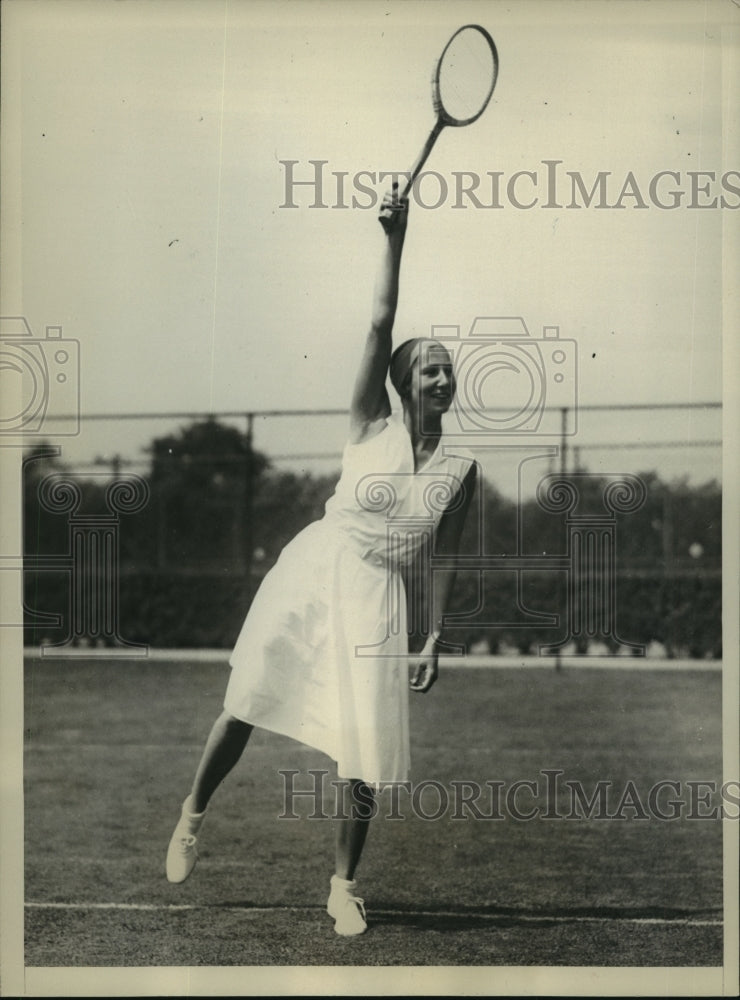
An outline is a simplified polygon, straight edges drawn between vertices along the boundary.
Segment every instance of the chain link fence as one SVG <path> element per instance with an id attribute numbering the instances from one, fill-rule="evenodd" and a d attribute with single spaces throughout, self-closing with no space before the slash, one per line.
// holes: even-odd
<path id="1" fill-rule="evenodd" d="M 189 413 L 83 416 L 74 450 L 40 442 L 26 451 L 23 476 L 25 641 L 30 645 L 55 644 L 55 652 L 108 649 L 144 654 L 149 646 L 230 648 L 261 578 L 293 535 L 321 515 L 339 474 L 347 414 L 344 410 Z M 715 658 L 721 656 L 721 406 L 713 402 L 662 406 L 584 406 L 575 414 L 562 410 L 558 432 L 459 437 L 472 451 L 482 470 L 476 517 L 469 520 L 449 631 L 454 642 L 468 651 L 650 654 Z M 557 496 L 567 486 L 572 502 L 558 505 Z M 619 491 L 634 493 L 632 504 L 619 501 Z"/>

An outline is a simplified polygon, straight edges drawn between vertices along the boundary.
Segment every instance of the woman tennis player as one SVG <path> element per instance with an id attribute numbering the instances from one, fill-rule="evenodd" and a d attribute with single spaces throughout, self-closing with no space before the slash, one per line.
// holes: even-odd
<path id="1" fill-rule="evenodd" d="M 355 872 L 365 841 L 374 790 L 385 783 L 409 781 L 408 689 L 426 693 L 436 680 L 442 622 L 455 577 L 455 568 L 435 571 L 429 635 L 421 651 L 410 658 L 404 601 L 389 617 L 392 593 L 402 593 L 401 575 L 406 561 L 414 557 L 414 542 L 394 546 L 387 505 L 377 498 L 393 496 L 393 516 L 432 520 L 436 554 L 455 555 L 476 481 L 472 456 L 443 447 L 442 418 L 452 403 L 455 386 L 450 355 L 438 341 L 409 339 L 392 352 L 392 332 L 398 296 L 399 273 L 409 207 L 394 191 L 384 199 L 381 211 L 384 245 L 374 292 L 372 318 L 351 401 L 349 437 L 344 451 L 341 478 L 321 520 L 304 529 L 284 550 L 259 587 L 233 651 L 223 712 L 214 724 L 167 852 L 166 869 L 168 881 L 181 883 L 190 875 L 197 860 L 197 838 L 211 796 L 239 759 L 255 726 L 292 737 L 331 756 L 358 807 L 336 821 L 336 866 L 326 907 L 340 935 L 356 935 L 367 929 L 363 901 L 356 894 Z M 430 514 L 429 487 L 435 481 L 448 490 L 449 504 Z M 385 382 L 388 376 L 401 401 L 401 409 L 393 413 Z M 408 536 L 422 544 L 423 532 Z M 409 660 L 415 668 L 409 683 Z"/>

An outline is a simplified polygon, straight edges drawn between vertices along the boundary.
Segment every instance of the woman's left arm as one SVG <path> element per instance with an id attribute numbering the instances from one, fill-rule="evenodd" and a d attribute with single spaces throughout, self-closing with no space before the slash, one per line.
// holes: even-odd
<path id="1" fill-rule="evenodd" d="M 432 600 L 431 632 L 421 652 L 415 657 L 416 665 L 410 685 L 412 690 L 423 693 L 429 690 L 438 677 L 438 660 L 443 620 L 449 603 L 457 573 L 457 565 L 434 571 L 434 584 L 431 588 Z M 459 554 L 461 536 L 476 486 L 476 464 L 473 462 L 450 509 L 443 515 L 436 532 L 434 552 L 438 555 L 455 556 Z"/>

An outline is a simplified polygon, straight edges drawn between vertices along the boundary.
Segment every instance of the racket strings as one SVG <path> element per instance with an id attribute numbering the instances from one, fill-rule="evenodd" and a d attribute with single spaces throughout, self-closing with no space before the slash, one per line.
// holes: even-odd
<path id="1" fill-rule="evenodd" d="M 438 77 L 439 97 L 442 107 L 448 116 L 458 122 L 464 122 L 478 115 L 484 108 L 490 96 L 495 79 L 497 66 L 494 55 L 488 42 L 479 30 L 471 28 L 460 32 L 452 40 L 441 59 Z"/>

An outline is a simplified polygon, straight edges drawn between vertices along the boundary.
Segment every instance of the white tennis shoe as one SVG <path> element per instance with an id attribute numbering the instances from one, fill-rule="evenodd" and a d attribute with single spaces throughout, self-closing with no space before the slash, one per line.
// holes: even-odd
<path id="1" fill-rule="evenodd" d="M 327 912 L 335 921 L 335 933 L 344 936 L 352 936 L 364 933 L 367 929 L 366 916 L 363 899 L 355 895 L 356 882 L 340 879 L 336 876 L 332 876 L 331 883 L 331 889 L 327 905 Z"/>
<path id="2" fill-rule="evenodd" d="M 168 848 L 166 860 L 166 873 L 168 881 L 172 883 L 182 883 L 189 877 L 198 859 L 197 840 L 197 833 L 203 820 L 205 813 L 195 814 L 189 811 L 190 795 L 183 804 L 180 818 L 172 835 Z"/>

